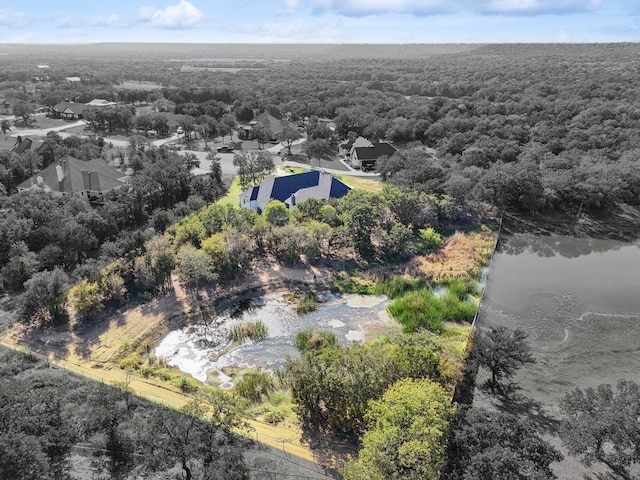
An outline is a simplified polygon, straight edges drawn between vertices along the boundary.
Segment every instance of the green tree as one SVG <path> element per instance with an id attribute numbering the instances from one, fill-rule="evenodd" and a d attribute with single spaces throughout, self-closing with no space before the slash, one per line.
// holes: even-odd
<path id="1" fill-rule="evenodd" d="M 327 155 L 331 152 L 331 144 L 329 140 L 324 138 L 310 138 L 305 142 L 304 149 L 309 159 L 310 164 L 314 158 L 318 158 L 318 166 L 320 166 L 320 163 L 323 157 Z"/>
<path id="2" fill-rule="evenodd" d="M 620 379 L 614 389 L 611 385 L 605 384 L 583 390 L 577 389 L 565 395 L 561 403 L 561 409 L 567 417 L 563 422 L 560 435 L 568 450 L 573 455 L 578 455 L 587 467 L 596 462 L 604 463 L 616 474 L 625 479 L 630 480 L 637 477 L 628 471 L 629 467 L 640 464 L 640 387 L 634 382 Z"/>
<path id="3" fill-rule="evenodd" d="M 19 291 L 23 288 L 23 284 L 37 271 L 38 263 L 37 255 L 29 249 L 25 242 L 19 241 L 10 245 L 8 249 L 8 258 L 6 263 L 0 270 L 0 278 L 4 282 L 5 287 L 13 291 Z"/>
<path id="4" fill-rule="evenodd" d="M 191 400 L 178 412 L 167 409 L 159 409 L 152 418 L 147 432 L 148 438 L 146 443 L 149 454 L 148 463 L 151 469 L 155 471 L 168 468 L 178 464 L 184 473 L 186 480 L 192 480 L 194 464 L 201 460 L 204 467 L 205 475 L 208 480 L 228 478 L 235 480 L 248 480 L 248 472 L 241 451 L 238 447 L 238 440 L 227 430 L 220 430 L 244 425 L 235 402 L 222 395 L 211 393 L 205 399 L 206 403 L 196 400 Z M 212 411 L 211 416 L 206 415 L 209 407 Z"/>
<path id="5" fill-rule="evenodd" d="M 491 373 L 491 378 L 488 383 L 492 390 L 502 390 L 501 381 L 510 379 L 519 368 L 529 363 L 535 363 L 535 358 L 531 353 L 531 347 L 527 340 L 527 333 L 519 329 L 511 330 L 504 327 L 498 327 L 485 330 L 479 330 L 476 334 L 474 341 L 474 357 L 480 366 L 488 369 Z"/>
<path id="6" fill-rule="evenodd" d="M 366 427 L 365 415 L 370 401 L 380 398 L 390 385 L 404 377 L 419 378 L 431 378 L 440 382 L 438 359 L 429 348 L 422 348 L 389 344 L 382 346 L 366 346 L 358 345 L 318 350 L 308 350 L 300 360 L 286 360 L 285 373 L 300 419 L 305 425 L 322 431 L 328 429 L 340 435 L 349 436 L 362 434 Z"/>
<path id="7" fill-rule="evenodd" d="M 455 411 L 455 405 L 451 404 L 448 393 L 439 385 L 428 379 L 403 379 L 392 385 L 384 394 L 381 399 L 372 401 L 366 415 L 370 428 L 364 435 L 358 461 L 351 461 L 345 471 L 345 480 L 368 479 L 377 480 L 398 479 L 433 480 L 438 479 L 444 461 L 449 432 L 449 425 Z"/>
<path id="8" fill-rule="evenodd" d="M 164 236 L 157 236 L 145 243 L 145 248 L 146 252 L 144 260 L 149 269 L 150 279 L 153 285 L 161 290 L 165 289 L 169 286 L 172 272 L 175 265 L 175 255 L 170 240 Z"/>
<path id="9" fill-rule="evenodd" d="M 197 249 L 191 245 L 188 244 L 181 247 L 176 258 L 176 271 L 181 282 L 187 286 L 193 287 L 197 295 L 200 281 L 213 281 L 217 279 L 217 275 L 214 270 L 214 266 L 210 256 L 202 250 Z"/>
<path id="10" fill-rule="evenodd" d="M 52 271 L 46 271 L 40 272 L 32 276 L 32 278 L 25 282 L 25 292 L 21 298 L 20 313 L 20 318 L 24 321 L 33 321 L 35 318 L 36 323 L 41 324 L 58 320 L 63 316 L 66 297 L 66 293 L 69 288 L 69 277 L 61 268 L 56 268 Z"/>
<path id="11" fill-rule="evenodd" d="M 95 282 L 91 282 L 85 278 L 69 290 L 68 297 L 70 306 L 76 310 L 81 317 L 89 317 L 93 314 L 103 309 L 104 306 L 101 298 L 99 294 L 99 285 Z"/>
<path id="12" fill-rule="evenodd" d="M 287 124 L 283 129 L 280 134 L 279 139 L 282 143 L 287 149 L 288 156 L 292 156 L 291 148 L 294 142 L 303 137 L 299 130 L 294 128 Z"/>
<path id="13" fill-rule="evenodd" d="M 289 211 L 287 207 L 283 202 L 278 200 L 272 199 L 267 204 L 264 209 L 263 214 L 264 217 L 269 224 L 276 226 L 281 226 L 286 225 L 289 221 L 290 215 Z"/>
<path id="14" fill-rule="evenodd" d="M 32 118 L 35 113 L 35 109 L 33 105 L 29 103 L 23 102 L 19 102 L 14 105 L 13 112 L 16 117 L 21 117 L 23 121 L 25 126 L 30 126 Z"/>
<path id="15" fill-rule="evenodd" d="M 309 197 L 296 205 L 292 212 L 293 217 L 299 222 L 303 222 L 309 220 L 314 220 L 321 221 L 322 219 L 321 210 L 324 205 L 323 201 L 313 197 Z"/>
<path id="16" fill-rule="evenodd" d="M 490 411 L 480 408 L 460 407 L 452 427 L 453 434 L 450 441 L 447 464 L 443 470 L 442 478 L 446 480 L 494 480 L 498 479 L 521 480 L 548 480 L 557 478 L 549 466 L 553 463 L 561 461 L 563 457 L 558 451 L 539 436 L 533 424 L 527 420 L 511 414 Z"/>

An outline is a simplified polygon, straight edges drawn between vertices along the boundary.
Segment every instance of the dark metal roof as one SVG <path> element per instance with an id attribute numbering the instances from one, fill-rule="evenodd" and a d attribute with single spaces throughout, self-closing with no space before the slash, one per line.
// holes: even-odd
<path id="1" fill-rule="evenodd" d="M 376 143 L 371 147 L 355 147 L 355 152 L 359 160 L 376 160 L 381 157 L 385 155 L 390 156 L 394 154 L 398 149 L 387 143 L 382 142 L 380 143 Z"/>

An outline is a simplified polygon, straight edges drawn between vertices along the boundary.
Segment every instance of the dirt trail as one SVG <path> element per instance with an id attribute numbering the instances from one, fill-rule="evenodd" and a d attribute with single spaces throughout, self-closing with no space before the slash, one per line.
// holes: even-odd
<path id="1" fill-rule="evenodd" d="M 75 329 L 68 327 L 41 332 L 29 336 L 15 327 L 0 334 L 0 344 L 10 348 L 28 350 L 35 356 L 56 366 L 106 384 L 127 381 L 127 372 L 119 368 L 115 362 L 123 342 L 145 342 L 151 351 L 169 330 L 169 323 L 176 317 L 181 317 L 192 308 L 190 296 L 174 278 L 174 289 L 169 293 L 146 304 L 123 309 L 89 325 Z M 222 295 L 226 300 L 245 291 L 260 289 L 269 290 L 289 284 L 314 283 L 314 275 L 326 282 L 327 278 L 319 269 L 291 268 L 265 268 L 258 271 L 252 281 L 245 280 L 230 288 Z M 275 426 L 250 419 L 249 423 L 253 429 L 250 433 L 240 432 L 258 441 L 280 449 L 286 453 L 314 462 L 318 462 L 308 445 L 301 442 L 302 431 L 298 428 L 279 425 Z M 129 374 L 129 386 L 138 396 L 179 409 L 194 397 L 186 394 L 166 383 L 134 374 Z M 203 292 L 201 298 L 217 298 L 221 292 Z"/>
<path id="2" fill-rule="evenodd" d="M 252 432 L 239 432 L 258 441 L 280 449 L 287 453 L 312 461 L 316 461 L 313 454 L 308 446 L 300 442 L 302 430 L 295 428 L 280 426 L 274 426 L 253 420 L 247 421 L 252 428 Z M 171 388 L 165 384 L 133 374 L 129 378 L 129 385 L 136 395 L 175 408 L 183 407 L 193 397 Z M 55 359 L 34 351 L 30 351 L 31 354 L 53 365 L 106 384 L 110 384 L 127 381 L 127 373 L 120 369 L 97 369 L 87 365 L 74 363 L 61 359 Z M 24 349 L 17 340 L 12 341 L 12 337 L 5 336 L 0 339 L 0 344 L 6 347 L 18 350 Z"/>

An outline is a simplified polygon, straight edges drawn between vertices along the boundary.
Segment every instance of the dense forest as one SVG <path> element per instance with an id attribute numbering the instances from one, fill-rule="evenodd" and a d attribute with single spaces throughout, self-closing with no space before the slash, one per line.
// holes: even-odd
<path id="1" fill-rule="evenodd" d="M 47 134 L 39 148 L 21 153 L 0 151 L 0 289 L 16 296 L 20 320 L 32 327 L 66 324 L 69 304 L 81 322 L 90 322 L 103 308 L 150 298 L 167 290 L 174 272 L 196 301 L 201 284 L 214 288 L 236 278 L 264 258 L 286 265 L 321 262 L 351 270 L 393 266 L 442 247 L 443 236 L 457 228 L 478 228 L 483 252 L 495 245 L 486 235 L 498 210 L 524 218 L 551 211 L 578 219 L 640 203 L 638 45 L 510 45 L 371 47 L 304 46 L 244 49 L 232 46 L 168 46 L 165 50 L 106 45 L 89 48 L 9 46 L 14 63 L 0 66 L 0 93 L 24 102 L 14 121 L 28 127 L 34 115 L 64 101 L 86 103 L 97 97 L 118 105 L 85 113 L 91 136 Z M 450 400 L 463 360 L 443 346 L 446 321 L 471 322 L 477 305 L 467 299 L 481 296 L 473 280 L 481 262 L 463 280 L 418 274 L 412 279 L 378 276 L 364 293 L 384 293 L 392 299 L 389 309 L 405 332 L 365 346 L 338 347 L 314 331 L 310 342 L 300 342 L 301 359 L 289 360 L 281 373 L 304 427 L 350 440 L 363 449 L 344 471 L 346 478 L 437 478 L 445 459 L 445 442 L 460 462 L 444 466 L 446 478 L 492 478 L 510 471 L 512 478 L 555 478 L 549 466 L 562 455 L 541 440 L 531 425 L 489 412 L 460 410 L 456 418 Z M 6 354 L 0 382 L 15 382 L 5 390 L 0 416 L 4 426 L 2 467 L 22 478 L 61 478 L 71 449 L 83 444 L 102 453 L 93 466 L 105 475 L 120 476 L 177 467 L 189 479 L 195 464 L 200 478 L 247 478 L 246 467 L 233 444 L 237 439 L 217 428 L 241 425 L 236 396 L 202 399 L 184 409 L 192 418 L 152 408 L 129 395 L 125 384 L 115 390 L 82 384 L 54 369 Z M 263 111 L 294 126 L 278 139 L 290 147 L 294 138 L 303 137 L 306 161 L 337 153 L 339 142 L 358 137 L 392 142 L 399 151 L 377 161 L 376 170 L 383 184 L 377 193 L 356 189 L 337 202 L 304 201 L 291 211 L 281 202 L 270 202 L 261 213 L 215 202 L 227 192 L 219 161 L 210 152 L 211 171 L 197 178 L 190 171 L 199 163 L 194 155 L 151 143 L 151 135 L 169 133 L 159 113 L 176 114 L 185 144 L 227 138 Z M 54 198 L 42 193 L 17 194 L 17 185 L 68 154 L 84 161 L 99 158 L 128 172 L 129 183 L 95 206 L 74 197 Z M 235 156 L 239 186 L 253 185 L 274 169 L 271 158 L 259 151 L 265 140 L 256 135 L 259 153 Z M 223 403 L 229 425 L 217 425 L 201 405 Z M 337 276 L 343 291 L 361 291 L 355 277 Z M 448 289 L 441 299 L 429 293 L 434 284 Z M 126 137 L 127 147 L 110 145 L 108 137 Z M 150 430 L 167 432 L 150 443 Z M 47 61 L 51 70 L 43 73 L 35 65 Z M 425 413 L 418 406 L 427 403 L 434 407 Z M 12 125 L 2 122 L 4 135 Z"/>
<path id="2" fill-rule="evenodd" d="M 203 56 L 203 70 L 184 71 L 181 66 L 194 64 L 193 57 L 169 49 L 171 61 L 159 62 L 153 53 L 144 61 L 125 48 L 116 57 L 79 51 L 75 55 L 50 52 L 52 68 L 47 81 L 41 81 L 34 63 L 45 59 L 37 49 L 16 59 L 16 65 L 0 70 L 0 90 L 39 107 L 51 106 L 62 100 L 82 102 L 99 97 L 132 105 L 145 103 L 182 115 L 185 132 L 206 137 L 228 134 L 240 122 L 251 120 L 254 111 L 261 111 L 305 125 L 305 119 L 326 118 L 335 120 L 335 131 L 327 132 L 306 123 L 309 139 L 332 137 L 329 146 L 353 135 L 391 141 L 401 148 L 395 155 L 379 160 L 377 170 L 385 182 L 434 194 L 446 194 L 461 202 L 485 201 L 513 212 L 527 213 L 560 210 L 579 217 L 582 212 L 615 208 L 619 203 L 637 204 L 640 194 L 640 175 L 637 162 L 639 124 L 636 45 L 615 45 L 492 45 L 453 49 L 413 46 L 402 55 L 390 46 L 376 57 L 365 49 L 352 48 L 351 59 L 336 54 L 329 60 L 319 46 L 308 47 L 319 56 L 300 60 L 305 47 L 291 48 L 288 57 L 281 48 L 264 55 L 259 67 L 231 71 L 205 69 L 217 63 L 214 46 L 193 47 Z M 32 273 L 58 265 L 69 272 L 86 259 L 118 255 L 147 240 L 141 232 L 131 236 L 131 229 L 149 221 L 160 229 L 223 194 L 219 170 L 208 177 L 191 178 L 189 169 L 194 159 L 150 146 L 142 133 L 151 127 L 149 115 L 132 116 L 128 108 L 117 106 L 99 131 L 101 136 L 113 131 L 131 135 L 129 148 L 113 148 L 101 141 L 49 134 L 38 151 L 0 153 L 0 171 L 3 217 L 0 257 L 4 289 L 19 290 Z M 18 183 L 67 154 L 86 160 L 100 156 L 109 162 L 125 158 L 135 170 L 128 189 L 99 209 L 74 215 L 87 208 L 79 205 L 55 206 L 61 202 L 35 198 L 17 202 L 9 197 Z M 121 89 L 124 80 L 155 81 L 158 89 Z M 64 225 L 78 224 L 78 228 L 58 228 L 55 224 L 68 211 L 75 217 Z M 56 214 L 32 219 L 31 207 Z M 83 82 L 71 84 L 63 80 L 68 75 L 78 75 Z"/>
<path id="3" fill-rule="evenodd" d="M 179 56 L 168 62 L 103 58 L 96 64 L 96 59 L 80 58 L 59 59 L 64 75 L 78 75 L 84 80 L 79 87 L 61 81 L 22 95 L 36 104 L 50 105 L 64 99 L 82 102 L 96 97 L 129 102 L 165 100 L 177 112 L 192 116 L 196 125 L 211 117 L 219 122 L 229 108 L 240 122 L 255 109 L 295 120 L 314 116 L 335 119 L 337 135 L 343 140 L 350 131 L 374 139 L 386 139 L 407 147 L 379 167 L 380 174 L 391 183 L 420 188 L 433 193 L 446 193 L 465 200 L 481 200 L 529 212 L 550 209 L 568 209 L 574 211 L 609 207 L 618 202 L 637 202 L 640 185 L 635 162 L 638 143 L 637 45 L 493 45 L 440 55 L 416 45 L 394 59 L 387 55 L 343 59 L 302 61 L 292 53 L 288 62 L 263 62 L 260 67 L 231 72 L 206 69 L 218 64 L 215 59 L 201 60 L 203 70 L 185 71 L 180 66 L 195 64 Z M 12 69 L 1 74 L 3 91 L 13 87 L 18 96 L 28 72 Z M 124 80 L 150 80 L 163 86 L 159 91 L 125 90 L 117 87 Z"/>

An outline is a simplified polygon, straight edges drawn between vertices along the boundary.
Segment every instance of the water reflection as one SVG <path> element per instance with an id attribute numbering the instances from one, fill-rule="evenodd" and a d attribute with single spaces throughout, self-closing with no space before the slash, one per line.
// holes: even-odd
<path id="1" fill-rule="evenodd" d="M 578 238 L 566 236 L 545 236 L 525 234 L 517 234 L 515 235 L 501 237 L 498 252 L 508 255 L 518 255 L 526 252 L 530 252 L 542 257 L 548 258 L 558 256 L 569 258 L 574 258 L 595 253 L 601 253 L 618 250 L 623 247 L 635 246 L 636 248 L 640 248 L 640 242 L 633 243 L 614 240 L 590 238 Z"/>

